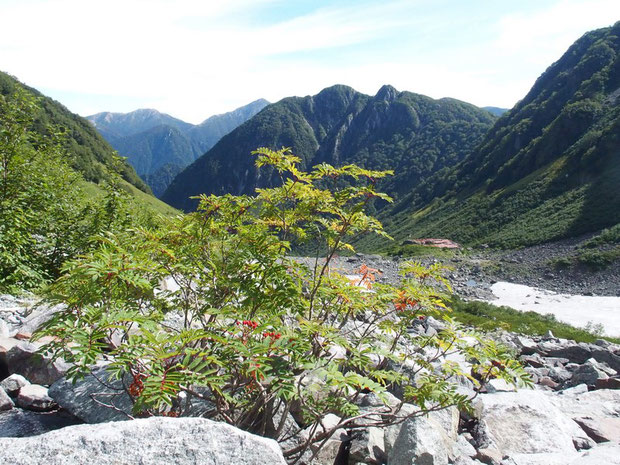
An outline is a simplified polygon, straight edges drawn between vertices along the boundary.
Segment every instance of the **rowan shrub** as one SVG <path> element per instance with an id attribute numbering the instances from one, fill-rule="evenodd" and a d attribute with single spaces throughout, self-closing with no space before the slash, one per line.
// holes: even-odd
<path id="1" fill-rule="evenodd" d="M 67 263 L 62 277 L 48 290 L 48 301 L 67 305 L 47 324 L 41 334 L 55 337 L 45 350 L 74 364 L 68 375 L 78 377 L 88 373 L 95 360 L 108 360 L 108 369 L 124 382 L 135 407 L 128 415 L 186 415 L 197 402 L 207 406 L 204 415 L 281 441 L 286 458 L 293 463 L 313 443 L 316 450 L 339 427 L 354 429 L 403 421 L 402 402 L 412 403 L 419 408 L 408 417 L 454 405 L 467 409 L 469 398 L 457 392 L 455 380 L 460 375 L 479 385 L 492 376 L 528 383 L 524 370 L 502 348 L 453 322 L 446 304 L 450 289 L 439 265 L 425 268 L 413 262 L 402 265 L 400 285 L 377 283 L 378 271 L 363 266 L 354 279 L 332 266 L 334 255 L 341 250 L 353 250 L 350 240 L 360 234 L 384 234 L 379 222 L 365 213 L 365 207 L 375 197 L 389 202 L 389 197 L 375 190 L 375 182 L 389 173 L 348 166 L 337 168 L 322 163 L 306 173 L 298 168 L 300 160 L 287 150 L 258 149 L 257 166 L 280 173 L 282 183 L 279 187 L 258 189 L 255 196 L 200 196 L 198 211 L 177 218 L 156 230 L 145 228 L 100 236 L 100 246 L 80 259 Z M 410 330 L 430 315 L 446 324 L 437 334 L 421 335 Z M 292 243 L 316 246 L 317 254 L 310 262 L 290 257 Z M 385 404 L 360 410 L 359 399 L 372 391 Z M 443 356 L 460 353 L 472 364 L 469 372 Z M 342 419 L 326 432 L 320 422 L 330 412 Z M 387 391 L 399 392 L 402 398 L 399 406 L 388 402 Z M 302 440 L 292 444 L 289 439 L 305 428 Z M 296 419 L 291 432 L 290 417 Z"/>

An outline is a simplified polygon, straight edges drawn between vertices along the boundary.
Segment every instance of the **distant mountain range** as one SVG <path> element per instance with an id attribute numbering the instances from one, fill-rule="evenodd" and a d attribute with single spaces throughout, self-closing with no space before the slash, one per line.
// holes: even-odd
<path id="1" fill-rule="evenodd" d="M 528 94 L 511 110 L 489 107 L 483 109 L 451 99 L 437 100 L 385 86 L 374 96 L 365 95 L 345 86 L 332 86 L 314 96 L 287 98 L 268 107 L 230 133 L 175 178 L 161 198 L 169 204 L 188 211 L 195 207 L 188 197 L 201 193 L 253 194 L 255 188 L 276 185 L 279 181 L 271 172 L 257 171 L 250 152 L 259 146 L 292 148 L 307 168 L 324 161 L 334 164 L 356 163 L 369 168 L 395 170 L 395 175 L 379 186 L 397 199 L 393 206 L 377 205 L 387 230 L 399 240 L 418 237 L 447 237 L 468 244 L 488 243 L 500 247 L 518 247 L 592 232 L 620 223 L 620 22 L 612 27 L 588 32 L 538 79 Z M 360 244 L 370 250 L 384 247 L 375 241 Z"/>
<path id="2" fill-rule="evenodd" d="M 304 167 L 310 167 L 320 162 L 335 164 L 355 163 L 374 169 L 393 169 L 397 173 L 381 187 L 394 196 L 404 195 L 429 175 L 463 160 L 482 138 L 496 119 L 491 113 L 469 104 L 452 99 L 434 100 L 428 97 L 408 92 L 400 92 L 388 85 L 382 87 L 375 96 L 368 96 L 342 84 L 325 89 L 315 96 L 286 98 L 268 107 L 221 139 L 213 148 L 177 176 L 161 198 L 169 204 L 187 210 L 194 206 L 188 197 L 201 193 L 216 193 L 252 194 L 257 187 L 271 186 L 279 182 L 278 177 L 256 169 L 251 151 L 263 145 L 272 148 L 291 147 L 294 153 L 302 158 Z"/>
<path id="3" fill-rule="evenodd" d="M 491 106 L 484 106 L 486 107 L 481 107 L 496 116 L 501 116 L 508 111 L 509 111 L 509 109 Z"/>
<path id="4" fill-rule="evenodd" d="M 126 114 L 105 112 L 86 117 L 114 148 L 123 156 L 127 157 L 128 161 L 151 188 L 156 196 L 160 196 L 174 177 L 184 168 L 209 149 L 222 137 L 253 116 L 270 103 L 262 98 L 228 113 L 213 116 L 198 125 L 193 125 L 152 109 L 141 109 Z"/>

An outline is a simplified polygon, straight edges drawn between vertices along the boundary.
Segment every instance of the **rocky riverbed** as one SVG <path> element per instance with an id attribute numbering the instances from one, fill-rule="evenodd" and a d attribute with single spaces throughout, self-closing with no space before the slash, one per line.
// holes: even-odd
<path id="1" fill-rule="evenodd" d="M 504 332 L 488 335 L 509 347 L 522 362 L 534 383 L 534 388 L 518 389 L 496 379 L 489 380 L 477 394 L 470 379 L 457 379 L 459 391 L 473 399 L 473 411 L 460 411 L 454 407 L 383 428 L 371 427 L 364 430 L 336 430 L 311 465 L 380 465 L 430 464 L 437 465 L 579 465 L 620 464 L 620 346 L 603 341 L 587 344 L 547 337 L 532 338 Z M 109 382 L 101 383 L 106 369 L 100 365 L 94 374 L 75 384 L 64 379 L 68 366 L 60 361 L 42 360 L 36 353 L 38 343 L 29 342 L 29 331 L 36 316 L 39 322 L 55 310 L 43 307 L 33 308 L 30 301 L 4 298 L 13 304 L 13 325 L 8 335 L 0 337 L 0 443 L 0 463 L 22 464 L 43 463 L 51 464 L 82 464 L 88 454 L 102 464 L 159 463 L 194 464 L 201 460 L 218 465 L 285 463 L 275 441 L 250 435 L 231 427 L 200 418 L 159 418 L 125 421 L 131 413 L 131 402 L 124 390 Z M 442 322 L 429 318 L 412 328 L 421 335 L 442 330 Z M 400 412 L 414 411 L 417 407 L 403 402 L 397 389 L 386 396 L 389 404 L 400 405 Z M 378 399 L 369 394 L 359 397 L 360 409 L 377 406 Z M 470 362 L 463 357 L 451 359 L 467 371 Z M 338 419 L 329 414 L 322 422 L 327 426 Z M 384 279 L 396 270 L 386 263 Z M 198 405 L 190 414 L 200 416 L 201 410 Z M 296 420 L 291 416 L 287 421 L 294 425 Z M 376 265 L 381 265 L 381 259 L 373 258 Z M 110 421 L 121 421 L 111 427 Z M 98 396 L 107 400 L 97 402 Z"/>
<path id="2" fill-rule="evenodd" d="M 460 392 L 474 398 L 474 412 L 460 411 L 454 407 L 424 417 L 412 418 L 398 425 L 357 431 L 337 430 L 311 464 L 366 464 L 501 465 L 579 465 L 620 464 L 620 346 L 600 340 L 593 344 L 577 343 L 552 337 L 530 337 L 498 331 L 490 336 L 511 348 L 524 365 L 534 384 L 533 389 L 517 389 L 495 379 L 491 380 L 476 394 L 469 379 L 458 380 Z M 125 422 L 131 412 L 131 402 L 124 391 L 109 383 L 100 384 L 104 368 L 74 385 L 64 378 L 68 366 L 61 361 L 41 360 L 37 353 L 39 345 L 30 341 L 31 333 L 57 309 L 38 305 L 34 297 L 5 296 L 0 300 L 0 463 L 82 463 L 85 443 L 95 451 L 109 451 L 97 457 L 98 463 L 196 463 L 197 458 L 221 465 L 265 463 L 264 458 L 270 456 L 270 463 L 285 463 L 275 443 L 204 419 L 153 419 Z M 533 248 L 504 254 L 486 251 L 458 253 L 442 261 L 453 269 L 447 273 L 458 295 L 471 299 L 492 300 L 491 288 L 512 265 L 528 272 L 511 276 L 513 281 L 572 292 L 589 293 L 584 285 L 594 279 L 590 275 L 577 281 L 568 275 L 555 286 L 549 285 L 542 265 L 554 251 Z M 346 274 L 356 274 L 362 264 L 377 270 L 377 281 L 397 283 L 400 259 L 359 254 L 336 259 L 332 267 Z M 592 293 L 616 295 L 618 283 L 613 266 L 600 276 Z M 442 330 L 442 323 L 430 318 L 411 329 L 423 335 Z M 359 401 L 362 409 L 377 404 L 373 396 L 362 396 Z M 402 403 L 397 390 L 389 396 L 389 403 Z M 103 394 L 110 409 L 92 398 Z M 467 371 L 469 361 L 460 357 L 456 361 Z M 428 265 L 438 260 L 429 257 L 418 260 Z M 139 444 L 128 442 L 125 437 L 139 437 Z M 202 407 L 198 404 L 191 414 L 200 416 Z M 403 412 L 416 408 L 404 402 Z M 326 425 L 335 419 L 328 416 L 323 420 Z M 310 266 L 312 258 L 299 258 Z M 122 422 L 111 428 L 109 421 Z"/>

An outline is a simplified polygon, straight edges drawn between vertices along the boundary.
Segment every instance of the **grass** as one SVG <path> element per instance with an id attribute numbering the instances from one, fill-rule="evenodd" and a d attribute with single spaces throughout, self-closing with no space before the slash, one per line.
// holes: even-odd
<path id="1" fill-rule="evenodd" d="M 142 206 L 147 210 L 155 214 L 158 214 L 169 217 L 181 214 L 181 212 L 153 196 L 141 191 L 132 185 L 124 181 L 123 182 L 123 188 L 132 195 L 138 205 Z M 84 181 L 81 185 L 87 195 L 94 198 L 105 194 L 104 190 L 92 182 Z"/>
<path id="2" fill-rule="evenodd" d="M 476 327 L 482 330 L 489 331 L 499 329 L 532 336 L 544 336 L 550 330 L 555 337 L 590 343 L 602 338 L 615 343 L 620 343 L 620 338 L 605 337 L 594 334 L 584 329 L 577 328 L 565 323 L 559 322 L 552 314 L 542 315 L 531 311 L 523 312 L 507 307 L 499 307 L 485 302 L 475 301 L 467 301 L 455 296 L 452 302 L 452 317 L 464 324 Z"/>

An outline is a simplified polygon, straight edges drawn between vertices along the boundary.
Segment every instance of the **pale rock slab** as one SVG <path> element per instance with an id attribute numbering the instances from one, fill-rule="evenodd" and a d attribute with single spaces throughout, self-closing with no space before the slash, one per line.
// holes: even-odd
<path id="1" fill-rule="evenodd" d="M 250 434 L 225 424 L 197 418 L 155 418 L 91 425 L 78 425 L 27 438 L 0 438 L 0 463 L 10 463 L 14 465 L 30 465 L 39 463 L 49 465 L 70 465 L 90 463 L 100 465 L 133 465 L 137 464 L 162 465 L 193 465 L 198 464 L 221 465 L 252 465 L 263 464 L 286 465 L 281 452 L 275 441 Z"/>
<path id="2" fill-rule="evenodd" d="M 21 388 L 17 397 L 17 405 L 22 408 L 41 412 L 51 410 L 58 406 L 48 394 L 48 389 L 42 386 L 33 384 L 29 384 Z"/>
<path id="3" fill-rule="evenodd" d="M 517 392 L 500 392 L 480 396 L 483 407 L 480 423 L 490 442 L 490 447 L 499 450 L 502 455 L 529 454 L 574 454 L 576 450 L 572 439 L 586 436 L 578 425 L 552 402 L 549 395 L 542 391 L 528 390 L 522 390 Z"/>

